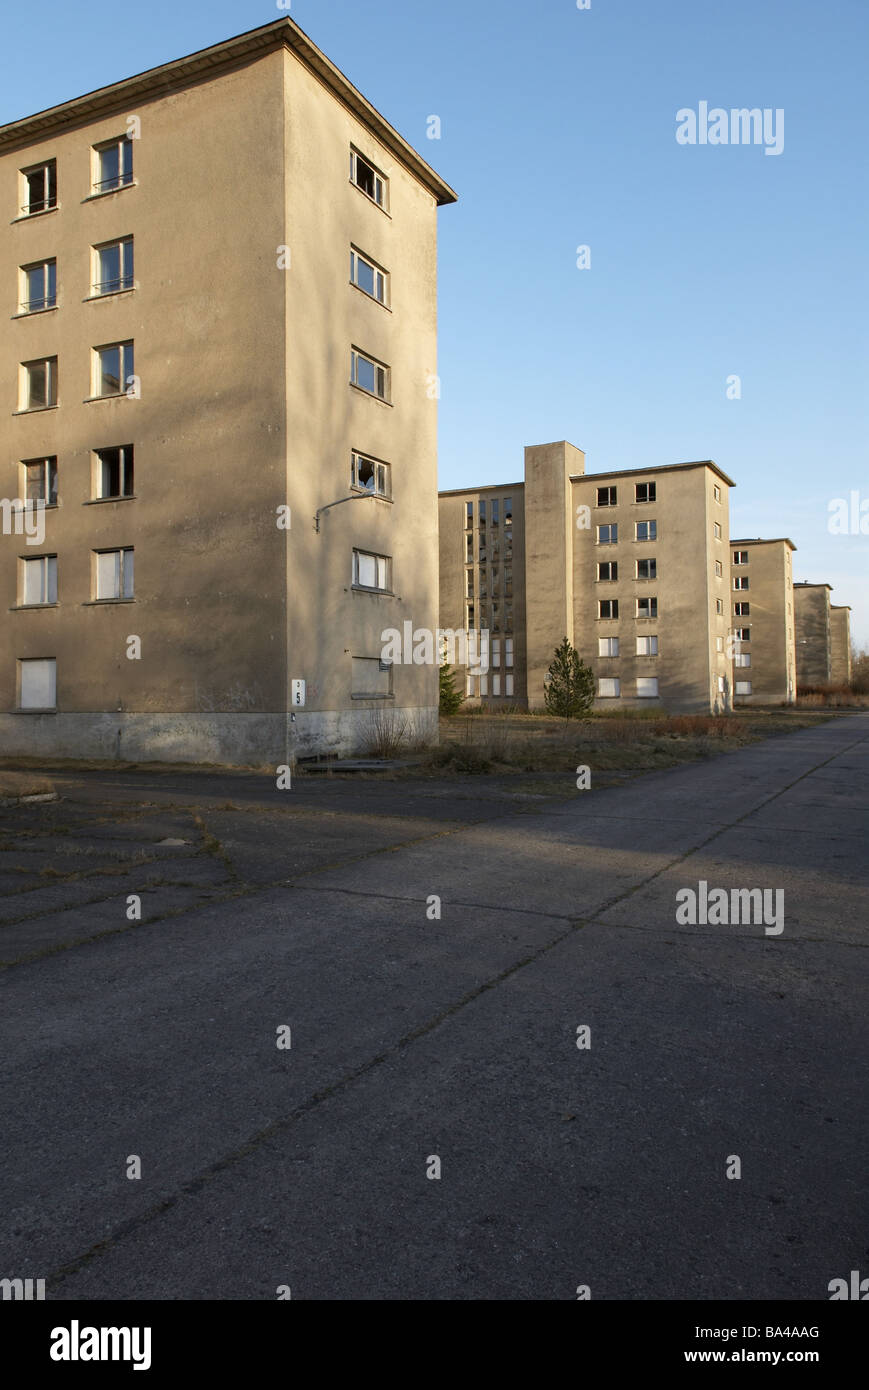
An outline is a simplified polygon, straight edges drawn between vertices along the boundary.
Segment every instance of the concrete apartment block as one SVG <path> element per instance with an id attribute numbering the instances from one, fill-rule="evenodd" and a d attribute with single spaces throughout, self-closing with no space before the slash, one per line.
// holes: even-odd
<path id="1" fill-rule="evenodd" d="M 724 710 L 732 706 L 732 671 L 727 649 L 730 610 L 729 499 L 730 479 L 710 461 L 586 476 L 584 453 L 565 442 L 527 448 L 525 482 L 440 494 L 441 627 L 484 626 L 509 614 L 510 633 L 496 650 L 502 658 L 509 639 L 510 679 L 505 666 L 484 685 L 478 677 L 467 680 L 469 697 L 495 705 L 508 702 L 541 709 L 544 703 L 544 678 L 557 646 L 566 634 L 593 669 L 598 683 L 598 708 L 659 707 L 682 711 Z M 510 607 L 492 610 L 492 593 L 502 599 L 501 551 L 493 560 L 492 541 L 503 534 L 503 512 L 508 498 L 512 512 Z"/>
<path id="2" fill-rule="evenodd" d="M 792 564 L 792 555 L 797 548 L 789 538 L 768 539 L 740 539 L 731 541 L 731 592 L 732 607 L 731 636 L 734 700 L 735 706 L 792 703 L 796 697 L 796 656 Z"/>
<path id="3" fill-rule="evenodd" d="M 382 632 L 389 628 L 437 626 L 436 343 L 436 220 L 456 195 L 288 18 L 0 129 L 0 193 L 8 213 L 0 231 L 0 278 L 13 319 L 0 347 L 3 495 L 46 499 L 44 543 L 31 546 L 21 534 L 0 536 L 0 588 L 9 610 L 0 639 L 0 749 L 5 752 L 283 764 L 286 756 L 360 747 L 372 709 L 392 708 L 422 729 L 437 727 L 437 667 L 381 666 Z"/>
<path id="4" fill-rule="evenodd" d="M 440 561 L 440 627 L 444 632 L 489 633 L 486 669 L 461 664 L 457 651 L 455 665 L 467 698 L 473 703 L 489 700 L 499 705 L 525 704 L 526 638 L 525 597 L 526 593 L 524 484 L 520 483 L 498 487 L 442 492 L 439 499 Z"/>
<path id="5" fill-rule="evenodd" d="M 850 622 L 850 606 L 831 605 L 830 613 L 831 623 L 831 683 L 835 685 L 845 685 L 850 683 L 852 670 Z"/>
<path id="6" fill-rule="evenodd" d="M 831 587 L 825 583 L 818 584 L 801 582 L 794 585 L 794 601 L 797 679 L 798 687 L 830 684 L 832 675 L 832 632 L 830 599 Z"/>
<path id="7" fill-rule="evenodd" d="M 572 479 L 576 523 L 574 552 L 575 644 L 583 660 L 593 667 L 598 683 L 598 708 L 657 706 L 676 712 L 724 711 L 732 706 L 731 668 L 726 652 L 729 598 L 729 490 L 734 484 L 713 462 L 701 462 L 598 474 Z"/>

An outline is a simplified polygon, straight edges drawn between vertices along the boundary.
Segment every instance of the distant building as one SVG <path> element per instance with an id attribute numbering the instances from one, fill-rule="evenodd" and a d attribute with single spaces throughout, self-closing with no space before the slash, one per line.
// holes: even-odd
<path id="1" fill-rule="evenodd" d="M 731 540 L 731 554 L 733 687 L 735 705 L 794 703 L 796 695 L 796 649 L 792 565 L 792 555 L 796 548 L 788 537 L 770 540 L 756 539 Z"/>
<path id="2" fill-rule="evenodd" d="M 851 682 L 852 666 L 850 620 L 851 607 L 831 605 L 831 653 L 830 674 L 831 683 L 835 685 L 847 685 Z"/>
<path id="3" fill-rule="evenodd" d="M 833 661 L 832 620 L 830 598 L 831 586 L 825 583 L 798 582 L 794 584 L 795 630 L 798 687 L 831 684 Z"/>
<path id="4" fill-rule="evenodd" d="M 734 483 L 711 461 L 585 475 L 585 454 L 563 441 L 525 449 L 525 483 L 443 492 L 440 497 L 441 628 L 489 629 L 492 646 L 491 671 L 464 675 L 470 701 L 514 703 L 533 709 L 544 707 L 544 680 L 558 643 L 567 636 L 596 674 L 597 708 L 662 707 L 682 712 L 731 709 L 733 670 L 727 642 L 731 625 L 729 492 Z"/>

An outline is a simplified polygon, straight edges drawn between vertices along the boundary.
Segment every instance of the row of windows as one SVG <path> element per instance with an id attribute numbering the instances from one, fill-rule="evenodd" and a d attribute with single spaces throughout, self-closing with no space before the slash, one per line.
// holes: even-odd
<path id="1" fill-rule="evenodd" d="M 490 603 L 477 605 L 473 602 L 469 602 L 466 606 L 466 627 L 470 632 L 476 629 L 478 619 L 481 626 L 493 632 L 513 633 L 513 604 L 508 602 L 502 605 L 499 599 L 494 599 Z"/>
<path id="2" fill-rule="evenodd" d="M 102 602 L 131 600 L 134 596 L 134 548 L 92 551 L 92 601 Z M 53 606 L 58 603 L 58 564 L 56 555 L 19 558 L 18 606 L 22 607 Z"/>
<path id="3" fill-rule="evenodd" d="M 503 676 L 498 672 L 491 674 L 491 695 L 495 697 L 505 696 L 511 698 L 514 694 L 514 676 L 508 673 Z M 486 699 L 489 695 L 489 676 L 476 677 L 468 676 L 466 682 L 466 697 L 471 698 L 482 697 Z"/>
<path id="4" fill-rule="evenodd" d="M 598 688 L 597 693 L 599 698 L 619 698 L 621 693 L 621 679 L 613 677 L 604 677 L 598 679 Z M 642 677 L 636 679 L 636 694 L 638 698 L 658 698 L 659 688 L 658 678 L 650 677 Z"/>
<path id="5" fill-rule="evenodd" d="M 92 596 L 95 601 L 128 600 L 134 597 L 133 574 L 133 548 L 93 551 L 93 581 Z M 19 558 L 19 606 L 52 606 L 58 602 L 58 568 L 56 555 Z M 392 593 L 392 557 L 353 549 L 352 582 L 354 587 L 382 593 Z"/>
<path id="6" fill-rule="evenodd" d="M 636 504 L 647 504 L 655 502 L 657 498 L 655 481 L 634 484 L 634 500 Z M 615 485 L 597 488 L 597 507 L 618 506 L 618 489 Z"/>
<path id="7" fill-rule="evenodd" d="M 634 578 L 641 580 L 653 580 L 657 578 L 657 563 L 655 559 L 644 559 L 635 561 L 635 569 Z M 603 562 L 598 564 L 598 582 L 616 582 L 619 577 L 619 562 Z"/>
<path id="8" fill-rule="evenodd" d="M 91 165 L 90 196 L 113 192 L 133 183 L 133 140 L 125 134 L 91 147 Z M 28 216 L 53 210 L 58 206 L 58 176 L 56 158 L 19 170 L 20 214 Z"/>
<path id="9" fill-rule="evenodd" d="M 502 553 L 501 548 L 502 538 L 499 532 L 493 530 L 487 532 L 478 532 L 477 564 L 484 565 L 491 561 L 500 561 Z M 513 556 L 513 550 L 512 527 L 507 527 L 503 534 L 503 557 L 505 561 L 511 561 Z M 466 563 L 474 564 L 474 534 L 469 532 L 466 537 Z"/>
<path id="10" fill-rule="evenodd" d="M 497 595 L 503 592 L 505 597 L 513 597 L 513 567 L 494 564 L 489 568 L 481 568 L 476 583 L 476 593 L 481 598 L 486 598 L 490 594 Z M 475 571 L 470 567 L 466 572 L 466 596 L 472 599 L 475 595 Z"/>
<path id="11" fill-rule="evenodd" d="M 657 539 L 657 520 L 648 520 L 634 523 L 634 538 L 638 541 L 653 541 Z M 617 544 L 619 539 L 619 527 L 618 523 L 597 526 L 597 544 Z"/>
<path id="12" fill-rule="evenodd" d="M 129 236 L 91 247 L 91 273 L 90 294 L 95 298 L 132 289 L 134 285 L 134 238 Z M 39 312 L 57 307 L 58 278 L 56 257 L 23 265 L 19 269 L 19 311 L 23 314 Z"/>
<path id="13" fill-rule="evenodd" d="M 499 527 L 503 507 L 504 527 L 512 527 L 513 518 L 512 497 L 481 499 L 476 506 L 477 521 L 479 530 L 485 530 L 487 526 Z M 466 503 L 466 531 L 473 530 L 475 508 L 474 503 L 470 501 Z"/>
<path id="14" fill-rule="evenodd" d="M 659 653 L 658 636 L 639 636 L 635 639 L 636 643 L 635 655 L 643 656 L 657 656 Z M 618 657 L 620 653 L 620 639 L 616 637 L 598 638 L 598 653 L 600 657 Z"/>
<path id="15" fill-rule="evenodd" d="M 93 450 L 91 456 L 91 500 L 107 500 L 133 497 L 134 493 L 134 449 L 132 444 Z M 59 493 L 59 479 L 57 456 L 21 461 L 22 481 L 21 494 L 26 501 L 43 503 L 47 507 L 57 506 Z"/>
<path id="16" fill-rule="evenodd" d="M 658 601 L 656 597 L 648 597 L 635 599 L 636 610 L 634 616 L 639 619 L 658 618 Z M 619 618 L 619 599 L 598 600 L 598 615 L 600 620 L 614 620 Z"/>
<path id="17" fill-rule="evenodd" d="M 137 394 L 134 366 L 134 345 L 132 341 L 97 346 L 91 350 L 91 399 Z M 19 383 L 19 412 L 57 407 L 59 400 L 59 379 L 58 358 L 54 356 L 34 360 L 20 364 Z"/>

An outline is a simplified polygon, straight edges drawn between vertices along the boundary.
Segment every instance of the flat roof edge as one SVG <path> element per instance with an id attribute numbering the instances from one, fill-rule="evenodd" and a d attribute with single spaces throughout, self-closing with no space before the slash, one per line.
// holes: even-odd
<path id="1" fill-rule="evenodd" d="M 0 127 L 0 153 L 5 153 L 114 112 L 140 100 L 183 87 L 280 48 L 289 49 L 330 88 L 334 95 L 373 132 L 385 147 L 433 194 L 440 206 L 456 202 L 459 196 L 431 167 L 322 52 L 293 20 L 287 16 L 261 27 L 64 102 Z"/>

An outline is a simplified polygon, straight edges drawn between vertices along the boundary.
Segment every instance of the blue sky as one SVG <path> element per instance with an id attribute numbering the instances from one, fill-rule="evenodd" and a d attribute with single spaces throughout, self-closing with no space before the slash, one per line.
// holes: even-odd
<path id="1" fill-rule="evenodd" d="M 712 458 L 738 483 L 731 505 L 734 536 L 790 536 L 796 544 L 795 578 L 830 582 L 836 603 L 850 603 L 857 642 L 869 647 L 868 535 L 830 535 L 829 504 L 854 492 L 869 505 L 867 455 L 867 274 L 869 105 L 865 100 L 869 7 L 864 0 L 595 0 L 583 11 L 571 0 L 439 0 L 292 0 L 292 6 L 227 0 L 157 0 L 118 9 L 107 23 L 94 24 L 92 4 L 75 1 L 52 7 L 37 65 L 20 60 L 33 50 L 33 10 L 21 5 L 5 12 L 0 124 L 289 14 L 460 193 L 460 203 L 440 213 L 440 485 L 445 488 L 522 478 L 524 445 L 566 438 L 586 451 L 588 472 Z M 769 157 L 761 146 L 677 144 L 676 112 L 705 102 L 722 108 L 755 107 L 784 110 L 784 150 Z M 426 139 L 430 115 L 442 118 L 441 140 Z M 730 376 L 741 378 L 742 399 L 726 399 Z M 576 268 L 579 245 L 591 247 L 591 267 Z"/>

